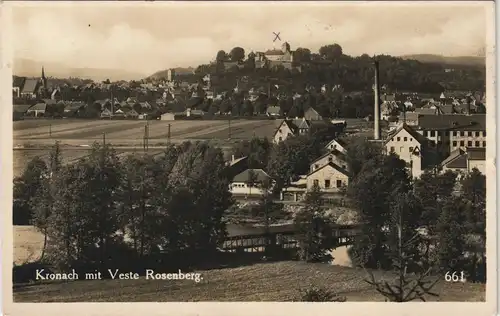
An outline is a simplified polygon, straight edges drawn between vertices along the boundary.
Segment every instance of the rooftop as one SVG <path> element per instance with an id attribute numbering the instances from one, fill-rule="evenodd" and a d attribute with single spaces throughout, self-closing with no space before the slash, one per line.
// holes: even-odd
<path id="1" fill-rule="evenodd" d="M 425 130 L 459 130 L 482 131 L 486 130 L 486 115 L 484 114 L 467 115 L 453 114 L 447 115 L 423 115 L 419 116 L 419 120 L 418 125 L 420 129 Z"/>

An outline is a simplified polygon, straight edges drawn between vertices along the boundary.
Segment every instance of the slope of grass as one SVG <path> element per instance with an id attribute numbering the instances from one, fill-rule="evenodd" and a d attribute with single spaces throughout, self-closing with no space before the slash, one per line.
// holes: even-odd
<path id="1" fill-rule="evenodd" d="M 365 274 L 364 270 L 359 269 L 320 264 L 311 264 L 291 261 L 274 263 L 260 263 L 248 266 L 200 271 L 204 280 L 198 283 L 190 280 L 147 280 L 143 277 L 138 280 L 109 280 L 71 281 L 64 283 L 40 284 L 14 288 L 14 302 L 114 302 L 191 301 L 291 301 L 299 299 L 299 289 L 304 289 L 310 285 L 323 286 L 342 296 L 346 297 L 348 301 L 385 301 L 382 297 L 363 281 Z M 435 291 L 440 294 L 438 301 L 485 301 L 485 285 L 468 283 L 448 283 L 443 280 L 437 284 Z M 376 272 L 377 277 L 383 276 L 387 279 L 391 277 L 388 273 Z"/>

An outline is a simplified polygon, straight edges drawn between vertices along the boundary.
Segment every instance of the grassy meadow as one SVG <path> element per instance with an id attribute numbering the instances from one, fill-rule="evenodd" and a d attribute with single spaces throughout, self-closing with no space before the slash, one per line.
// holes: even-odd
<path id="1" fill-rule="evenodd" d="M 14 288 L 14 302 L 155 302 L 178 301 L 299 301 L 300 290 L 312 285 L 325 287 L 346 298 L 348 302 L 363 301 L 385 301 L 383 297 L 374 290 L 363 280 L 366 276 L 365 271 L 361 269 L 319 264 L 315 264 L 291 261 L 283 262 L 266 262 L 237 267 L 199 271 L 203 279 L 198 283 L 191 280 L 148 280 L 142 277 L 138 280 L 86 280 L 63 282 L 48 284 L 37 284 Z M 485 285 L 469 283 L 450 283 L 443 280 L 436 285 L 435 291 L 441 295 L 436 298 L 431 297 L 429 301 L 485 301 Z M 389 273 L 375 272 L 376 277 L 388 279 L 392 277 Z"/>

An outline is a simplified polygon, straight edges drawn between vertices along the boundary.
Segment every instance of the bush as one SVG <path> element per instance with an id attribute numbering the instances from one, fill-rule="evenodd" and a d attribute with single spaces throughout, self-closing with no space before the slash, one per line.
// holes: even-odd
<path id="1" fill-rule="evenodd" d="M 16 265 L 14 262 L 13 266 L 13 270 L 12 277 L 13 284 L 33 282 L 36 281 L 36 271 L 44 269 L 47 272 L 51 272 L 45 265 L 40 262 L 28 262 Z"/>
<path id="2" fill-rule="evenodd" d="M 310 302 L 345 302 L 347 298 L 338 296 L 332 292 L 327 289 L 323 288 L 315 287 L 314 286 L 304 290 L 300 290 L 301 294 L 301 301 Z"/>

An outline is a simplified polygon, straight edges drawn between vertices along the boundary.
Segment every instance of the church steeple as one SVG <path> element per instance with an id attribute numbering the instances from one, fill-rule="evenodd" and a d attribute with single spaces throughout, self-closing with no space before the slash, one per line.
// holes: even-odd
<path id="1" fill-rule="evenodd" d="M 44 81 L 45 77 L 44 68 L 42 65 L 42 72 L 41 77 Z"/>

